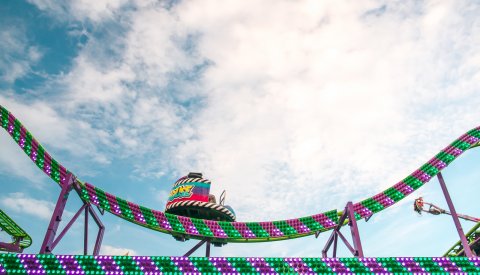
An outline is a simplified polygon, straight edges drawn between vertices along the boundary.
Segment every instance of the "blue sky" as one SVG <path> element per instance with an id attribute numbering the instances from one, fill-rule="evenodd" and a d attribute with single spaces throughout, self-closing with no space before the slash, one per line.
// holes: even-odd
<path id="1" fill-rule="evenodd" d="M 200 171 L 213 182 L 212 192 L 218 195 L 226 188 L 228 204 L 233 206 L 240 221 L 274 220 L 305 216 L 344 206 L 346 202 L 364 199 L 398 182 L 467 130 L 480 125 L 478 86 L 480 78 L 480 26 L 477 19 L 480 4 L 470 1 L 369 1 L 358 3 L 338 1 L 182 1 L 162 2 L 146 0 L 64 1 L 42 0 L 8 1 L 0 7 L 0 103 L 17 116 L 53 156 L 83 180 L 124 198 L 155 209 L 163 210 L 172 182 L 191 171 Z M 434 180 L 403 202 L 359 225 L 366 256 L 441 256 L 458 238 L 449 217 L 417 216 L 411 206 L 416 196 L 445 207 L 438 183 Z M 25 252 L 38 253 L 59 188 L 31 163 L 4 132 L 0 137 L 0 207 L 32 235 L 35 244 Z M 183 255 L 195 242 L 179 243 L 170 236 L 143 229 L 107 214 L 102 219 L 107 228 L 102 252 L 108 254 Z M 450 166 L 444 175 L 459 212 L 480 217 L 475 203 L 478 187 L 480 155 L 473 149 Z M 317 240 L 311 237 L 281 242 L 258 244 L 231 244 L 213 250 L 213 256 L 319 256 L 328 234 L 324 234 Z M 57 248 L 56 253 L 80 253 L 82 249 L 82 226 L 79 222 Z M 72 195 L 67 208 L 70 217 L 80 206 L 80 200 Z M 466 230 L 474 225 L 464 222 Z"/>

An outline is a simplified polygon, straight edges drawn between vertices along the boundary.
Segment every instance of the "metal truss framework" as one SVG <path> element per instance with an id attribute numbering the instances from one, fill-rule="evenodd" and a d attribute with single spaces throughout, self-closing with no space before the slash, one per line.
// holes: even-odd
<path id="1" fill-rule="evenodd" d="M 66 180 L 66 184 L 63 185 L 54 210 L 49 224 L 40 250 L 39 254 L 47 254 L 52 253 L 54 249 L 73 225 L 83 211 L 85 216 L 84 225 L 84 255 L 88 255 L 88 236 L 89 216 L 91 215 L 99 229 L 93 251 L 93 255 L 98 255 L 100 251 L 101 245 L 103 238 L 105 227 L 89 202 L 83 201 L 83 204 L 80 208 L 59 234 L 57 238 L 55 238 L 61 221 L 70 192 L 74 189 L 78 192 L 79 188 L 73 175 L 69 173 Z"/>

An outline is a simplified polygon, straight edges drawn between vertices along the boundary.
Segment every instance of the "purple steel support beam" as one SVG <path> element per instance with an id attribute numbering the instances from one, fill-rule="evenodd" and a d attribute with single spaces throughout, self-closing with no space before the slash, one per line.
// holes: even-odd
<path id="1" fill-rule="evenodd" d="M 333 242 L 333 258 L 337 258 L 336 257 L 338 238 L 340 238 L 350 251 L 355 257 L 364 257 L 357 223 L 355 217 L 352 202 L 348 202 L 342 215 L 338 221 L 337 225 L 334 229 L 327 242 L 322 252 L 322 257 L 324 258 L 328 257 L 327 253 Z M 353 248 L 352 246 L 345 237 L 340 231 L 341 228 L 345 221 L 348 216 L 348 224 L 350 228 L 353 242 Z"/>
<path id="2" fill-rule="evenodd" d="M 342 231 L 337 231 L 337 234 L 350 251 L 354 256 L 356 251 L 355 249 L 354 249 L 345 237 L 341 232 Z"/>
<path id="3" fill-rule="evenodd" d="M 19 243 L 21 240 L 22 239 L 17 239 L 16 242 L 12 243 L 6 243 L 0 242 L 0 248 L 5 250 L 9 252 L 22 253 L 23 251 L 24 250 L 20 247 Z"/>
<path id="4" fill-rule="evenodd" d="M 104 231 L 105 231 L 105 227 L 92 207 L 88 207 L 88 210 L 90 214 L 99 228 L 94 248 L 93 255 L 99 255 L 100 250 L 103 239 Z"/>
<path id="5" fill-rule="evenodd" d="M 472 241 L 470 245 L 470 249 L 476 244 L 480 242 L 480 237 L 478 238 L 477 238 L 473 241 Z M 462 245 L 462 249 L 458 252 L 456 256 L 461 256 L 465 253 Z M 474 250 L 472 250 L 472 255 L 473 253 L 474 257 L 478 257 L 479 255 L 476 254 Z"/>
<path id="6" fill-rule="evenodd" d="M 333 231 L 332 233 L 327 241 L 323 250 L 322 251 L 322 256 L 323 258 L 327 258 L 328 257 L 327 253 L 331 245 L 334 241 L 335 235 Z"/>
<path id="7" fill-rule="evenodd" d="M 193 253 L 206 242 L 207 242 L 207 239 L 203 239 L 185 254 L 184 257 L 188 257 Z"/>
<path id="8" fill-rule="evenodd" d="M 59 242 L 64 236 L 71 227 L 76 220 L 87 205 L 88 204 L 84 204 L 77 212 L 74 216 L 65 227 L 59 235 L 53 242 L 51 245 L 50 250 L 52 251 L 56 246 Z"/>
<path id="9" fill-rule="evenodd" d="M 62 218 L 63 213 L 71 190 L 74 188 L 78 193 L 79 187 L 77 182 L 77 186 L 73 174 L 67 174 L 67 183 L 63 185 L 58 199 L 43 242 L 39 253 L 44 254 L 51 253 L 78 218 L 83 210 L 85 214 L 84 235 L 84 254 L 88 255 L 88 224 L 89 214 L 91 214 L 99 229 L 93 253 L 95 255 L 99 254 L 100 249 L 103 238 L 105 227 L 96 214 L 89 203 L 85 202 L 55 240 L 55 236 Z"/>
<path id="10" fill-rule="evenodd" d="M 349 221 L 349 225 L 351 230 L 352 238 L 355 250 L 354 256 L 362 258 L 364 257 L 358 227 L 355 216 L 352 202 L 348 202 L 345 211 L 349 210 L 348 211 Z"/>
<path id="11" fill-rule="evenodd" d="M 345 211 L 340 218 L 336 227 L 334 228 L 332 233 L 327 241 L 323 250 L 322 251 L 322 257 L 324 258 L 328 257 L 327 253 L 331 246 L 333 242 L 334 243 L 334 247 L 333 256 L 334 258 L 336 255 L 337 239 L 338 241 L 337 234 L 337 233 L 341 227 L 341 226 L 344 222 L 347 216 L 347 214 Z"/>
<path id="12" fill-rule="evenodd" d="M 206 257 L 210 257 L 210 249 L 211 245 L 210 240 L 207 240 L 206 245 Z"/>
<path id="13" fill-rule="evenodd" d="M 337 253 L 338 241 L 338 234 L 336 234 L 340 231 L 336 230 L 338 231 L 335 231 L 334 236 L 333 251 L 332 257 L 335 258 L 336 258 Z"/>
<path id="14" fill-rule="evenodd" d="M 63 186 L 58 199 L 51 219 L 43 242 L 39 253 L 42 254 L 51 253 L 52 249 L 52 244 L 54 240 L 56 232 L 58 228 L 59 224 L 62 219 L 62 217 L 69 194 L 73 187 L 74 179 L 73 175 L 70 172 L 67 176 L 66 182 Z"/>
<path id="15" fill-rule="evenodd" d="M 455 209 L 447 188 L 445 182 L 441 173 L 437 173 L 439 174 L 437 175 L 441 188 L 446 200 L 453 220 L 461 241 L 465 254 L 465 256 L 470 258 L 474 256 L 469 245 L 459 220 L 457 213 Z"/>
<path id="16" fill-rule="evenodd" d="M 85 208 L 84 219 L 84 255 L 88 255 L 88 227 L 89 215 L 89 211 L 90 205 L 89 205 Z"/>

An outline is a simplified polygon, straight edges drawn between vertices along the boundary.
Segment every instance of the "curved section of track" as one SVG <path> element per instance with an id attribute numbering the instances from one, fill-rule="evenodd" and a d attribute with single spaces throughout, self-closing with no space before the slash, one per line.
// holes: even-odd
<path id="1" fill-rule="evenodd" d="M 12 237 L 12 241 L 11 245 L 18 245 L 22 249 L 28 248 L 32 244 L 32 240 L 30 236 L 17 224 L 5 213 L 0 209 L 0 228 L 6 233 Z M 0 247 L 0 251 L 7 251 L 7 250 Z"/>
<path id="2" fill-rule="evenodd" d="M 197 219 L 169 214 L 138 205 L 106 192 L 88 183 L 83 182 L 77 178 L 80 188 L 81 198 L 123 219 L 150 229 L 180 237 L 200 239 L 207 237 L 219 242 L 251 242 L 274 241 L 307 236 L 332 229 L 337 225 L 339 213 L 336 209 L 310 216 L 286 220 L 258 222 L 223 222 Z M 396 203 L 422 186 L 426 183 L 465 151 L 479 145 L 480 137 L 480 126 L 464 134 L 403 180 L 384 191 L 360 202 L 354 204 L 355 217 L 361 219 L 379 212 Z M 64 185 L 69 171 L 52 157 L 8 110 L 0 106 L 0 117 L 1 125 L 36 165 L 53 180 L 60 185 Z"/>

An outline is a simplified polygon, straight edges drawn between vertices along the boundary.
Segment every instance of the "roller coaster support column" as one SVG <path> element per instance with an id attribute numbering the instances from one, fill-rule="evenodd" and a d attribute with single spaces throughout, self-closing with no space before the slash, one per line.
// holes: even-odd
<path id="1" fill-rule="evenodd" d="M 105 227 L 95 212 L 92 208 L 90 204 L 88 204 L 85 209 L 85 229 L 84 238 L 85 236 L 84 243 L 84 254 L 87 255 L 88 253 L 88 213 L 91 213 L 90 214 L 99 228 L 99 229 L 93 252 L 93 255 L 98 255 L 100 251 L 101 245 L 103 238 Z"/>
<path id="2" fill-rule="evenodd" d="M 202 240 L 191 249 L 184 255 L 184 257 L 188 257 L 192 254 L 205 243 L 206 243 L 206 257 L 210 257 L 210 248 L 211 244 L 210 239 L 206 238 Z"/>
<path id="3" fill-rule="evenodd" d="M 58 199 L 51 219 L 43 242 L 39 254 L 51 253 L 54 247 L 53 246 L 55 235 L 60 223 L 68 198 L 70 192 L 73 188 L 74 184 L 74 179 L 73 175 L 69 173 L 66 178 L 66 182 L 63 186 Z"/>
<path id="4" fill-rule="evenodd" d="M 338 238 L 340 238 L 355 257 L 364 257 L 359 233 L 357 223 L 356 221 L 352 202 L 348 202 L 343 213 L 338 222 L 338 225 L 334 228 L 332 233 L 327 242 L 322 252 L 322 257 L 326 258 L 329 249 L 332 244 L 334 245 L 332 257 L 336 258 L 337 246 Z M 353 242 L 353 248 L 350 244 L 340 230 L 344 223 L 348 216 L 348 224 L 350 228 Z M 318 237 L 317 233 L 315 237 Z"/>
<path id="5" fill-rule="evenodd" d="M 453 220 L 461 241 L 465 254 L 466 257 L 474 257 L 465 235 L 464 233 L 457 214 L 447 188 L 445 182 L 441 173 L 437 173 L 439 174 L 437 176 L 442 190 L 446 200 Z"/>
<path id="6" fill-rule="evenodd" d="M 211 245 L 210 240 L 207 240 L 206 249 L 206 257 L 210 257 L 210 249 Z"/>
<path id="7" fill-rule="evenodd" d="M 105 228 L 96 214 L 91 207 L 90 203 L 85 202 L 68 223 L 55 240 L 55 236 L 62 218 L 63 213 L 71 190 L 75 188 L 76 181 L 72 174 L 68 174 L 66 182 L 63 186 L 58 199 L 43 242 L 39 254 L 47 254 L 52 253 L 53 250 L 78 218 L 81 213 L 85 210 L 85 230 L 84 253 L 87 254 L 88 232 L 88 213 L 90 213 L 98 226 L 99 230 L 93 253 L 94 255 L 98 255 L 103 237 L 104 230 Z"/>

